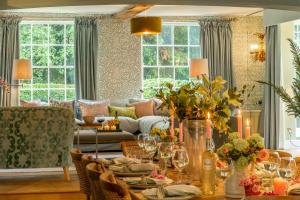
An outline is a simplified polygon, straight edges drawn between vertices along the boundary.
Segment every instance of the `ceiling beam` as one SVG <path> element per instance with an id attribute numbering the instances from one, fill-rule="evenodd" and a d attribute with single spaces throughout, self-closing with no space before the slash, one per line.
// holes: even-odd
<path id="1" fill-rule="evenodd" d="M 125 9 L 119 12 L 112 15 L 113 18 L 118 19 L 124 20 L 129 19 L 134 17 L 140 13 L 145 11 L 149 9 L 155 5 L 151 4 L 135 4 L 137 5 L 132 5 Z"/>
<path id="2" fill-rule="evenodd" d="M 142 4 L 169 5 L 191 5 L 214 6 L 221 6 L 244 7 L 256 7 L 270 9 L 278 9 L 287 10 L 300 11 L 300 0 L 238 0 L 178 0 L 146 0 L 142 1 L 136 0 L 0 0 L 0 10 L 12 9 L 31 8 L 45 7 L 66 6 L 94 5 L 105 5 L 128 4 L 132 5 L 137 4 Z"/>

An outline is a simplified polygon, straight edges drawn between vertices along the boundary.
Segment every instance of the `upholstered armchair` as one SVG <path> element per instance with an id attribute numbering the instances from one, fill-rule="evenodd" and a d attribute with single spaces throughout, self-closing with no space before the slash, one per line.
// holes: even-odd
<path id="1" fill-rule="evenodd" d="M 15 168 L 40 168 L 63 167 L 66 180 L 69 179 L 69 168 L 71 161 L 70 152 L 73 146 L 74 128 L 74 114 L 69 110 L 64 108 L 50 107 L 7 107 L 3 108 L 0 108 L 0 168 L 10 169 Z"/>

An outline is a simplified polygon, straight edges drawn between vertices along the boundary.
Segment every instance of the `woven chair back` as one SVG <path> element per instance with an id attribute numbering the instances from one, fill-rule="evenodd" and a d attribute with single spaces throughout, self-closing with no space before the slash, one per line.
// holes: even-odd
<path id="1" fill-rule="evenodd" d="M 101 188 L 100 183 L 100 175 L 105 171 L 102 165 L 103 164 L 98 164 L 95 162 L 91 162 L 93 163 L 89 163 L 86 167 L 86 170 L 89 181 L 91 187 L 92 197 L 93 195 L 93 200 L 105 200 L 105 197 Z"/>

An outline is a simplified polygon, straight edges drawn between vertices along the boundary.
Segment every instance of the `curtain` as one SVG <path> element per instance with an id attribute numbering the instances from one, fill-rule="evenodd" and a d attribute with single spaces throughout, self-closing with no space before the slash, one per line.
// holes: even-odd
<path id="1" fill-rule="evenodd" d="M 280 118 L 279 120 L 280 112 L 280 98 L 270 86 L 265 86 L 264 91 L 263 107 L 262 112 L 260 127 L 260 131 L 264 134 L 266 148 L 277 149 L 279 144 L 279 126 Z M 272 26 L 266 27 L 266 60 L 265 77 L 265 81 L 276 85 L 280 85 L 280 54 L 279 31 L 278 25 L 274 25 Z"/>
<path id="2" fill-rule="evenodd" d="M 1 35 L 0 42 L 0 78 L 4 79 L 9 84 L 13 83 L 12 82 L 12 72 L 14 59 L 18 58 L 19 54 L 19 23 L 21 19 L 17 17 L 4 17 L 6 18 L 1 18 L 1 25 L 0 32 L 1 30 L 0 37 Z M 5 91 L 0 86 L 0 107 L 9 106 L 11 105 L 11 93 L 8 93 Z"/>
<path id="3" fill-rule="evenodd" d="M 214 79 L 218 75 L 223 77 L 227 82 L 229 88 L 234 87 L 233 68 L 232 59 L 232 32 L 231 27 L 230 20 L 209 20 L 208 19 L 200 21 L 200 32 L 201 50 L 203 58 L 208 58 L 209 74 L 210 80 Z"/>
<path id="4" fill-rule="evenodd" d="M 95 18 L 85 17 L 75 18 L 75 75 L 76 95 L 77 99 L 88 99 L 92 100 L 96 99 L 96 82 L 97 48 L 98 43 L 97 40 L 97 24 Z"/>

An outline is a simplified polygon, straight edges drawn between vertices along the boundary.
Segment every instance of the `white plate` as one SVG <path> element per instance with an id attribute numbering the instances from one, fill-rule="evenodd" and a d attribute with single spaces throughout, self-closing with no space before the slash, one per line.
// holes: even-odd
<path id="1" fill-rule="evenodd" d="M 192 199 L 196 196 L 194 195 L 186 195 L 188 196 L 184 196 L 168 197 L 164 197 L 164 200 L 187 200 Z M 144 196 L 146 199 L 151 200 L 158 200 L 156 195 L 154 196 Z"/>

